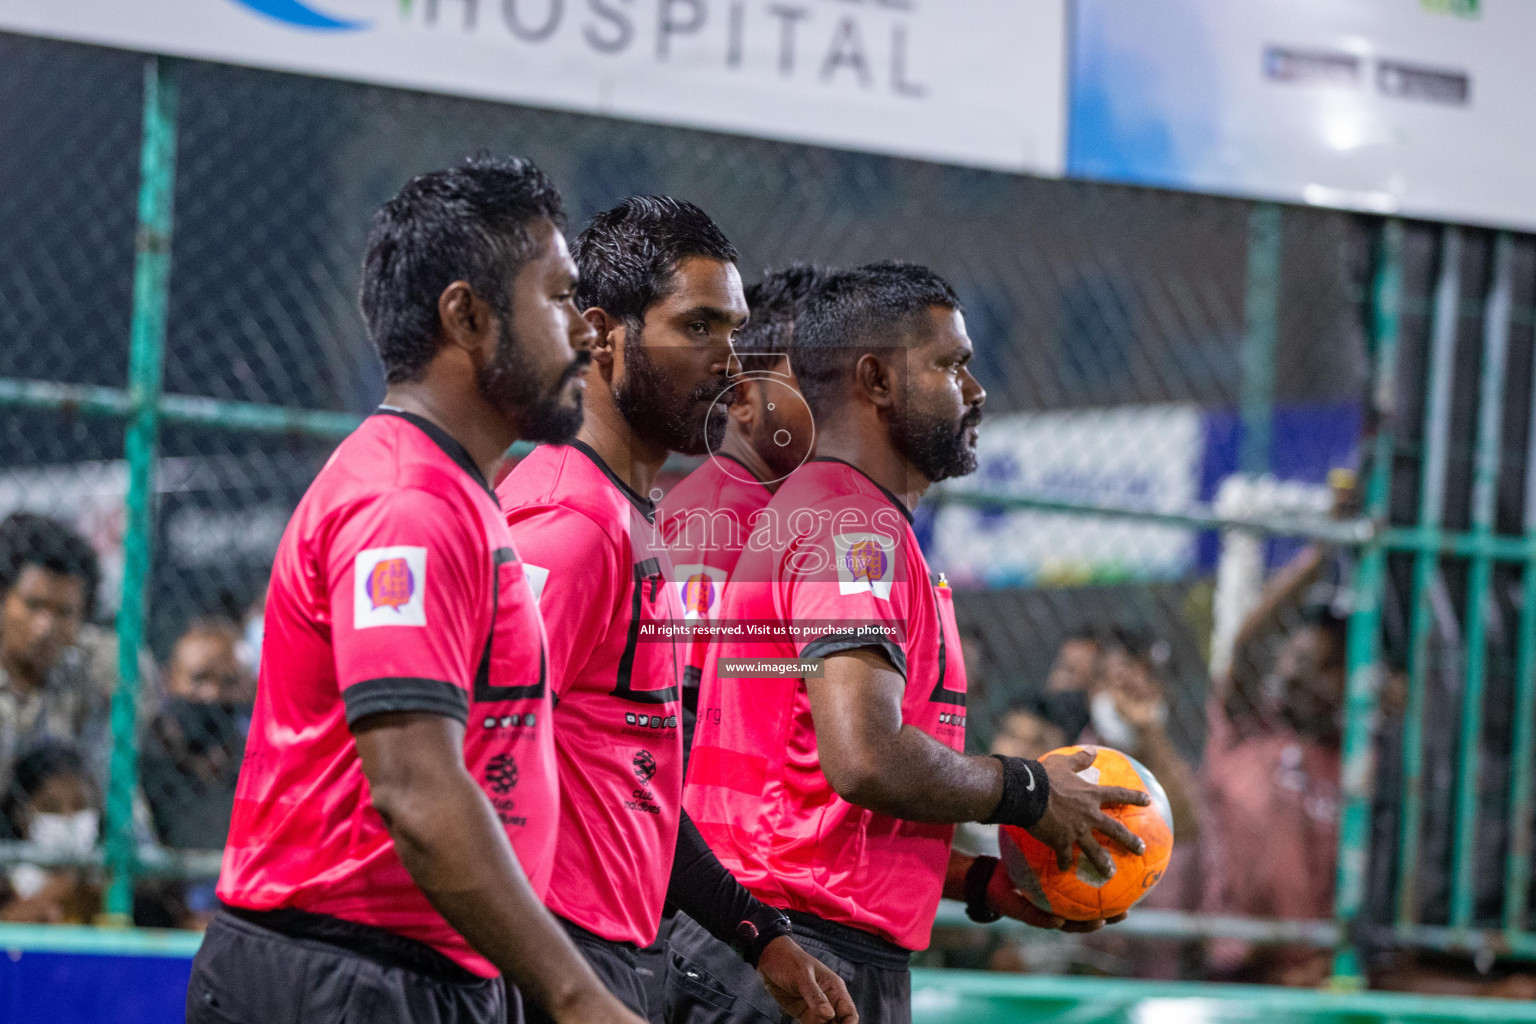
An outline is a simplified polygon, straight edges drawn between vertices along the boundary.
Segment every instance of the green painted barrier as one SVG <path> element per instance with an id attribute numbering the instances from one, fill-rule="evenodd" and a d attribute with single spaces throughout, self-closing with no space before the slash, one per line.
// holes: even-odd
<path id="1" fill-rule="evenodd" d="M 1268 987 L 1174 982 L 1147 982 L 1075 977 L 1040 977 L 943 970 L 913 970 L 913 1019 L 920 1024 L 1195 1024 L 1235 1024 L 1249 1021 L 1275 1024 L 1423 1024 L 1435 1022 L 1536 1022 L 1536 1004 L 1501 1000 L 1437 997 L 1388 993 L 1340 993 Z"/>

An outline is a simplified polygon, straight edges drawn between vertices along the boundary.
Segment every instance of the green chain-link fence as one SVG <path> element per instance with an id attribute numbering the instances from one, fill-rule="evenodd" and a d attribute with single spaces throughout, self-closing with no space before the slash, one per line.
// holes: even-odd
<path id="1" fill-rule="evenodd" d="M 1185 765 L 1198 829 L 1220 830 L 1209 796 L 1279 735 L 1313 762 L 1290 764 L 1281 743 L 1270 782 L 1297 793 L 1297 827 L 1315 828 L 1312 913 L 1236 912 L 1209 889 L 1199 851 L 1185 902 L 1133 915 L 1122 934 L 1337 947 L 1340 978 L 1360 976 L 1359 951 L 1424 948 L 1532 956 L 1536 942 L 1527 932 L 1536 631 L 1529 492 L 1533 246 L 1529 238 L 1385 221 L 1350 214 L 988 172 L 297 77 L 0 34 L 0 517 L 21 510 L 60 519 L 87 538 L 101 559 L 101 596 L 50 682 L 92 694 L 62 731 L 110 724 L 113 758 L 89 751 L 80 774 L 104 790 L 106 911 L 127 921 L 137 876 L 192 879 L 140 887 L 139 921 L 166 922 L 206 904 L 221 814 L 238 767 L 241 714 L 266 571 L 289 512 L 333 446 L 383 393 L 379 371 L 355 307 L 357 272 L 370 214 L 410 176 L 481 149 L 529 155 L 561 182 L 574 223 L 632 192 L 667 192 L 700 202 L 742 249 L 744 275 L 797 260 L 837 266 L 893 257 L 930 263 L 960 290 L 989 399 L 980 473 L 941 489 L 920 519 L 932 559 L 955 579 L 972 680 L 971 725 L 976 749 L 1090 729 L 1105 741 L 1164 736 L 1168 763 Z M 39 858 L 14 826 L 7 861 Z M 1291 571 L 1301 582 L 1254 617 Z M 1074 638 L 1087 661 L 1074 682 L 1069 649 Z M 10 807 L 37 797 L 12 778 Z"/>

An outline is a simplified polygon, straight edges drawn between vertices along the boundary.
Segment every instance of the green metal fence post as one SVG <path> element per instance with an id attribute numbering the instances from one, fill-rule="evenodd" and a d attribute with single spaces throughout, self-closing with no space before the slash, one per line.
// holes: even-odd
<path id="1" fill-rule="evenodd" d="M 106 909 L 109 922 L 130 924 L 135 863 L 133 807 L 137 787 L 136 740 L 136 705 L 139 682 L 139 656 L 144 634 L 146 586 L 151 564 L 155 465 L 167 311 L 175 169 L 177 91 L 174 63 L 151 55 L 145 63 L 141 165 L 129 364 L 130 410 L 125 442 L 128 477 L 122 594 L 117 621 L 119 682 L 113 697 L 111 715 L 112 748 L 109 790 L 106 808 L 106 857 L 111 876 Z"/>
<path id="2" fill-rule="evenodd" d="M 1429 590 L 1434 583 L 1439 555 L 1433 548 L 1425 547 L 1415 552 L 1412 575 L 1407 698 L 1404 719 L 1402 801 L 1399 832 L 1396 920 L 1399 925 L 1412 924 L 1416 918 L 1416 884 L 1422 816 L 1423 723 L 1427 676 L 1428 641 L 1432 619 Z M 1418 523 L 1419 533 L 1436 538 L 1442 521 L 1447 465 L 1455 349 L 1460 312 L 1462 236 L 1459 229 L 1450 225 L 1441 230 L 1440 265 L 1434 301 L 1430 365 L 1428 375 Z"/>
<path id="3" fill-rule="evenodd" d="M 1486 673 L 1486 606 L 1491 597 L 1492 563 L 1486 552 L 1479 552 L 1470 561 L 1466 614 L 1466 668 L 1462 696 L 1455 806 L 1455 828 L 1452 868 L 1451 927 L 1469 928 L 1473 914 L 1474 850 L 1477 837 L 1481 740 Z M 1495 237 L 1492 279 L 1484 316 L 1483 355 L 1473 473 L 1472 534 L 1484 538 L 1493 536 L 1500 457 L 1504 373 L 1509 339 L 1513 245 L 1511 236 L 1502 232 Z"/>
<path id="4" fill-rule="evenodd" d="M 1282 241 L 1282 208 L 1279 204 L 1260 202 L 1252 207 L 1249 220 L 1245 298 L 1245 326 L 1242 356 L 1240 469 L 1245 473 L 1262 474 L 1269 470 L 1272 433 L 1275 379 L 1275 352 L 1277 343 Z"/>
<path id="5" fill-rule="evenodd" d="M 1522 568 L 1522 600 L 1517 629 L 1517 648 L 1509 804 L 1510 839 L 1506 857 L 1503 927 L 1512 936 L 1524 928 L 1531 878 L 1533 774 L 1536 770 L 1536 409 L 1532 409 L 1528 429 L 1523 528 L 1529 551 Z"/>
<path id="6" fill-rule="evenodd" d="M 1353 926 L 1363 904 L 1367 862 L 1370 806 L 1374 771 L 1372 726 L 1376 708 L 1382 599 L 1386 581 L 1386 549 L 1378 535 L 1363 546 L 1354 586 L 1354 603 L 1347 629 L 1347 679 L 1342 760 L 1342 799 L 1334 913 L 1343 943 L 1334 955 L 1334 986 L 1352 990 L 1363 986 L 1359 954 L 1354 944 Z M 1394 449 L 1394 421 L 1402 278 L 1403 224 L 1391 218 L 1382 224 L 1371 296 L 1370 332 L 1374 349 L 1374 395 L 1375 431 L 1373 461 L 1366 485 L 1365 514 L 1381 526 L 1387 522 Z"/>

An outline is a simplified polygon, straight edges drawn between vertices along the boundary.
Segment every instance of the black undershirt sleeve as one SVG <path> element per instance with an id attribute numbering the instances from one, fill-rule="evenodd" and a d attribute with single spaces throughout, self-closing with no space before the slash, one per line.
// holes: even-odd
<path id="1" fill-rule="evenodd" d="M 737 926 L 764 906 L 736 880 L 712 852 L 685 810 L 681 815 L 677 844 L 667 894 L 667 902 L 690 916 L 716 938 L 735 949 L 738 945 Z"/>

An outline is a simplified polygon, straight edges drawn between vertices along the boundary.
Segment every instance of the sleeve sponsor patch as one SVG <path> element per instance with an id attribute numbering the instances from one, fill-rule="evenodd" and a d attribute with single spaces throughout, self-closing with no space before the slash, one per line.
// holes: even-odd
<path id="1" fill-rule="evenodd" d="M 397 546 L 362 550 L 356 555 L 354 585 L 354 629 L 382 626 L 426 626 L 425 602 L 427 549 L 423 547 Z"/>
<path id="2" fill-rule="evenodd" d="M 675 583 L 686 620 L 715 618 L 719 611 L 727 574 L 723 569 L 701 564 L 675 565 Z"/>
<path id="3" fill-rule="evenodd" d="M 550 573 L 549 569 L 523 562 L 523 571 L 534 598 L 536 604 L 540 602 Z"/>
<path id="4" fill-rule="evenodd" d="M 835 564 L 838 578 L 840 595 L 870 593 L 881 600 L 889 600 L 895 573 L 895 540 L 882 534 L 862 533 L 833 534 Z"/>

